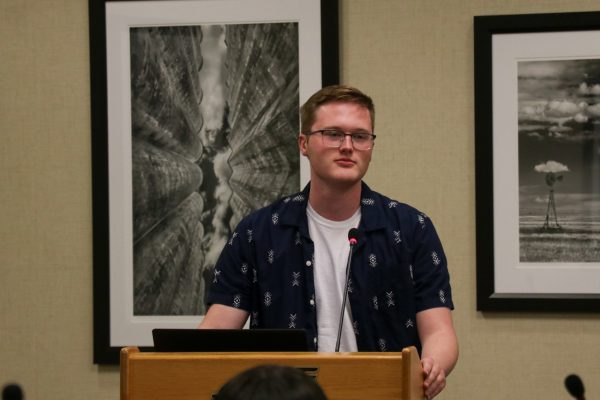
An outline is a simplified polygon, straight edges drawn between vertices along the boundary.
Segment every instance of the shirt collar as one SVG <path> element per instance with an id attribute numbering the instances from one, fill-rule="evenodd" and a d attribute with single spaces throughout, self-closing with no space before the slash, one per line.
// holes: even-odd
<path id="1" fill-rule="evenodd" d="M 366 231 L 367 232 L 385 228 L 386 222 L 385 204 L 383 202 L 383 197 L 370 189 L 366 183 L 362 182 L 361 193 L 361 221 L 358 229 Z"/>
<path id="2" fill-rule="evenodd" d="M 367 232 L 384 228 L 386 225 L 386 219 L 385 206 L 382 196 L 371 190 L 366 183 L 361 182 L 361 221 L 358 229 Z M 283 205 L 279 213 L 283 225 L 297 226 L 301 234 L 308 236 L 308 225 L 306 211 L 310 190 L 310 181 L 302 191 L 287 197 L 283 198 Z"/>

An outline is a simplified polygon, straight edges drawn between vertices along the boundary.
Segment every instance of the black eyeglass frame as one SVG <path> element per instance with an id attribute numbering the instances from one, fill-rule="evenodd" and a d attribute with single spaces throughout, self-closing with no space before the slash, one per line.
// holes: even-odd
<path id="1" fill-rule="evenodd" d="M 365 132 L 359 132 L 347 133 L 340 129 L 322 129 L 313 131 L 306 132 L 302 132 L 303 135 L 310 136 L 316 134 L 320 134 L 323 141 L 323 132 L 334 132 L 343 134 L 344 136 L 337 146 L 327 146 L 333 148 L 339 148 L 347 136 L 350 136 L 352 144 L 356 150 L 364 150 L 362 151 L 371 150 L 373 146 L 365 149 L 361 149 L 356 146 L 354 139 L 354 135 L 365 135 L 370 136 L 370 141 L 373 145 L 376 137 L 376 134 Z"/>

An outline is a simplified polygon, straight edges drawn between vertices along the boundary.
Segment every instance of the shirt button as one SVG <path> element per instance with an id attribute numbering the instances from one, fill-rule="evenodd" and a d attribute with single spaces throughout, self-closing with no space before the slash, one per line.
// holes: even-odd
<path id="1" fill-rule="evenodd" d="M 315 304 L 315 300 L 314 299 L 310 299 L 309 303 L 310 303 L 311 306 L 314 306 Z"/>
<path id="2" fill-rule="evenodd" d="M 310 267 L 312 264 L 313 263 L 309 260 L 307 261 L 306 261 L 305 265 Z"/>
<path id="3" fill-rule="evenodd" d="M 313 339 L 315 346 L 317 343 L 317 339 L 315 336 L 314 341 Z"/>

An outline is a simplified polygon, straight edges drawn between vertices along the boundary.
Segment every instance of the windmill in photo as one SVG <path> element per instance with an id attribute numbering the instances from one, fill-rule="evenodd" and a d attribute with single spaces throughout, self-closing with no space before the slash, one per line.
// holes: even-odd
<path id="1" fill-rule="evenodd" d="M 569 170 L 567 166 L 552 160 L 539 164 L 535 166 L 534 171 L 545 174 L 545 181 L 549 191 L 548 200 L 544 222 L 542 229 L 542 231 L 560 231 L 563 229 L 558 222 L 558 216 L 556 210 L 556 206 L 554 194 L 554 187 L 557 182 L 561 182 L 563 178 L 562 172 L 568 172 Z"/>

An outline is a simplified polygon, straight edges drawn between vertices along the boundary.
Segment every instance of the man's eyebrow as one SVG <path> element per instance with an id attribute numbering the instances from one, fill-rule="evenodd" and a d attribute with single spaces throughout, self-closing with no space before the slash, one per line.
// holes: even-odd
<path id="1" fill-rule="evenodd" d="M 347 131 L 340 127 L 336 126 L 331 126 L 333 127 L 327 127 L 319 129 L 319 130 L 328 131 L 334 130 L 337 131 L 341 131 L 347 133 L 372 133 L 368 130 L 367 130 L 360 128 L 349 130 Z"/>

